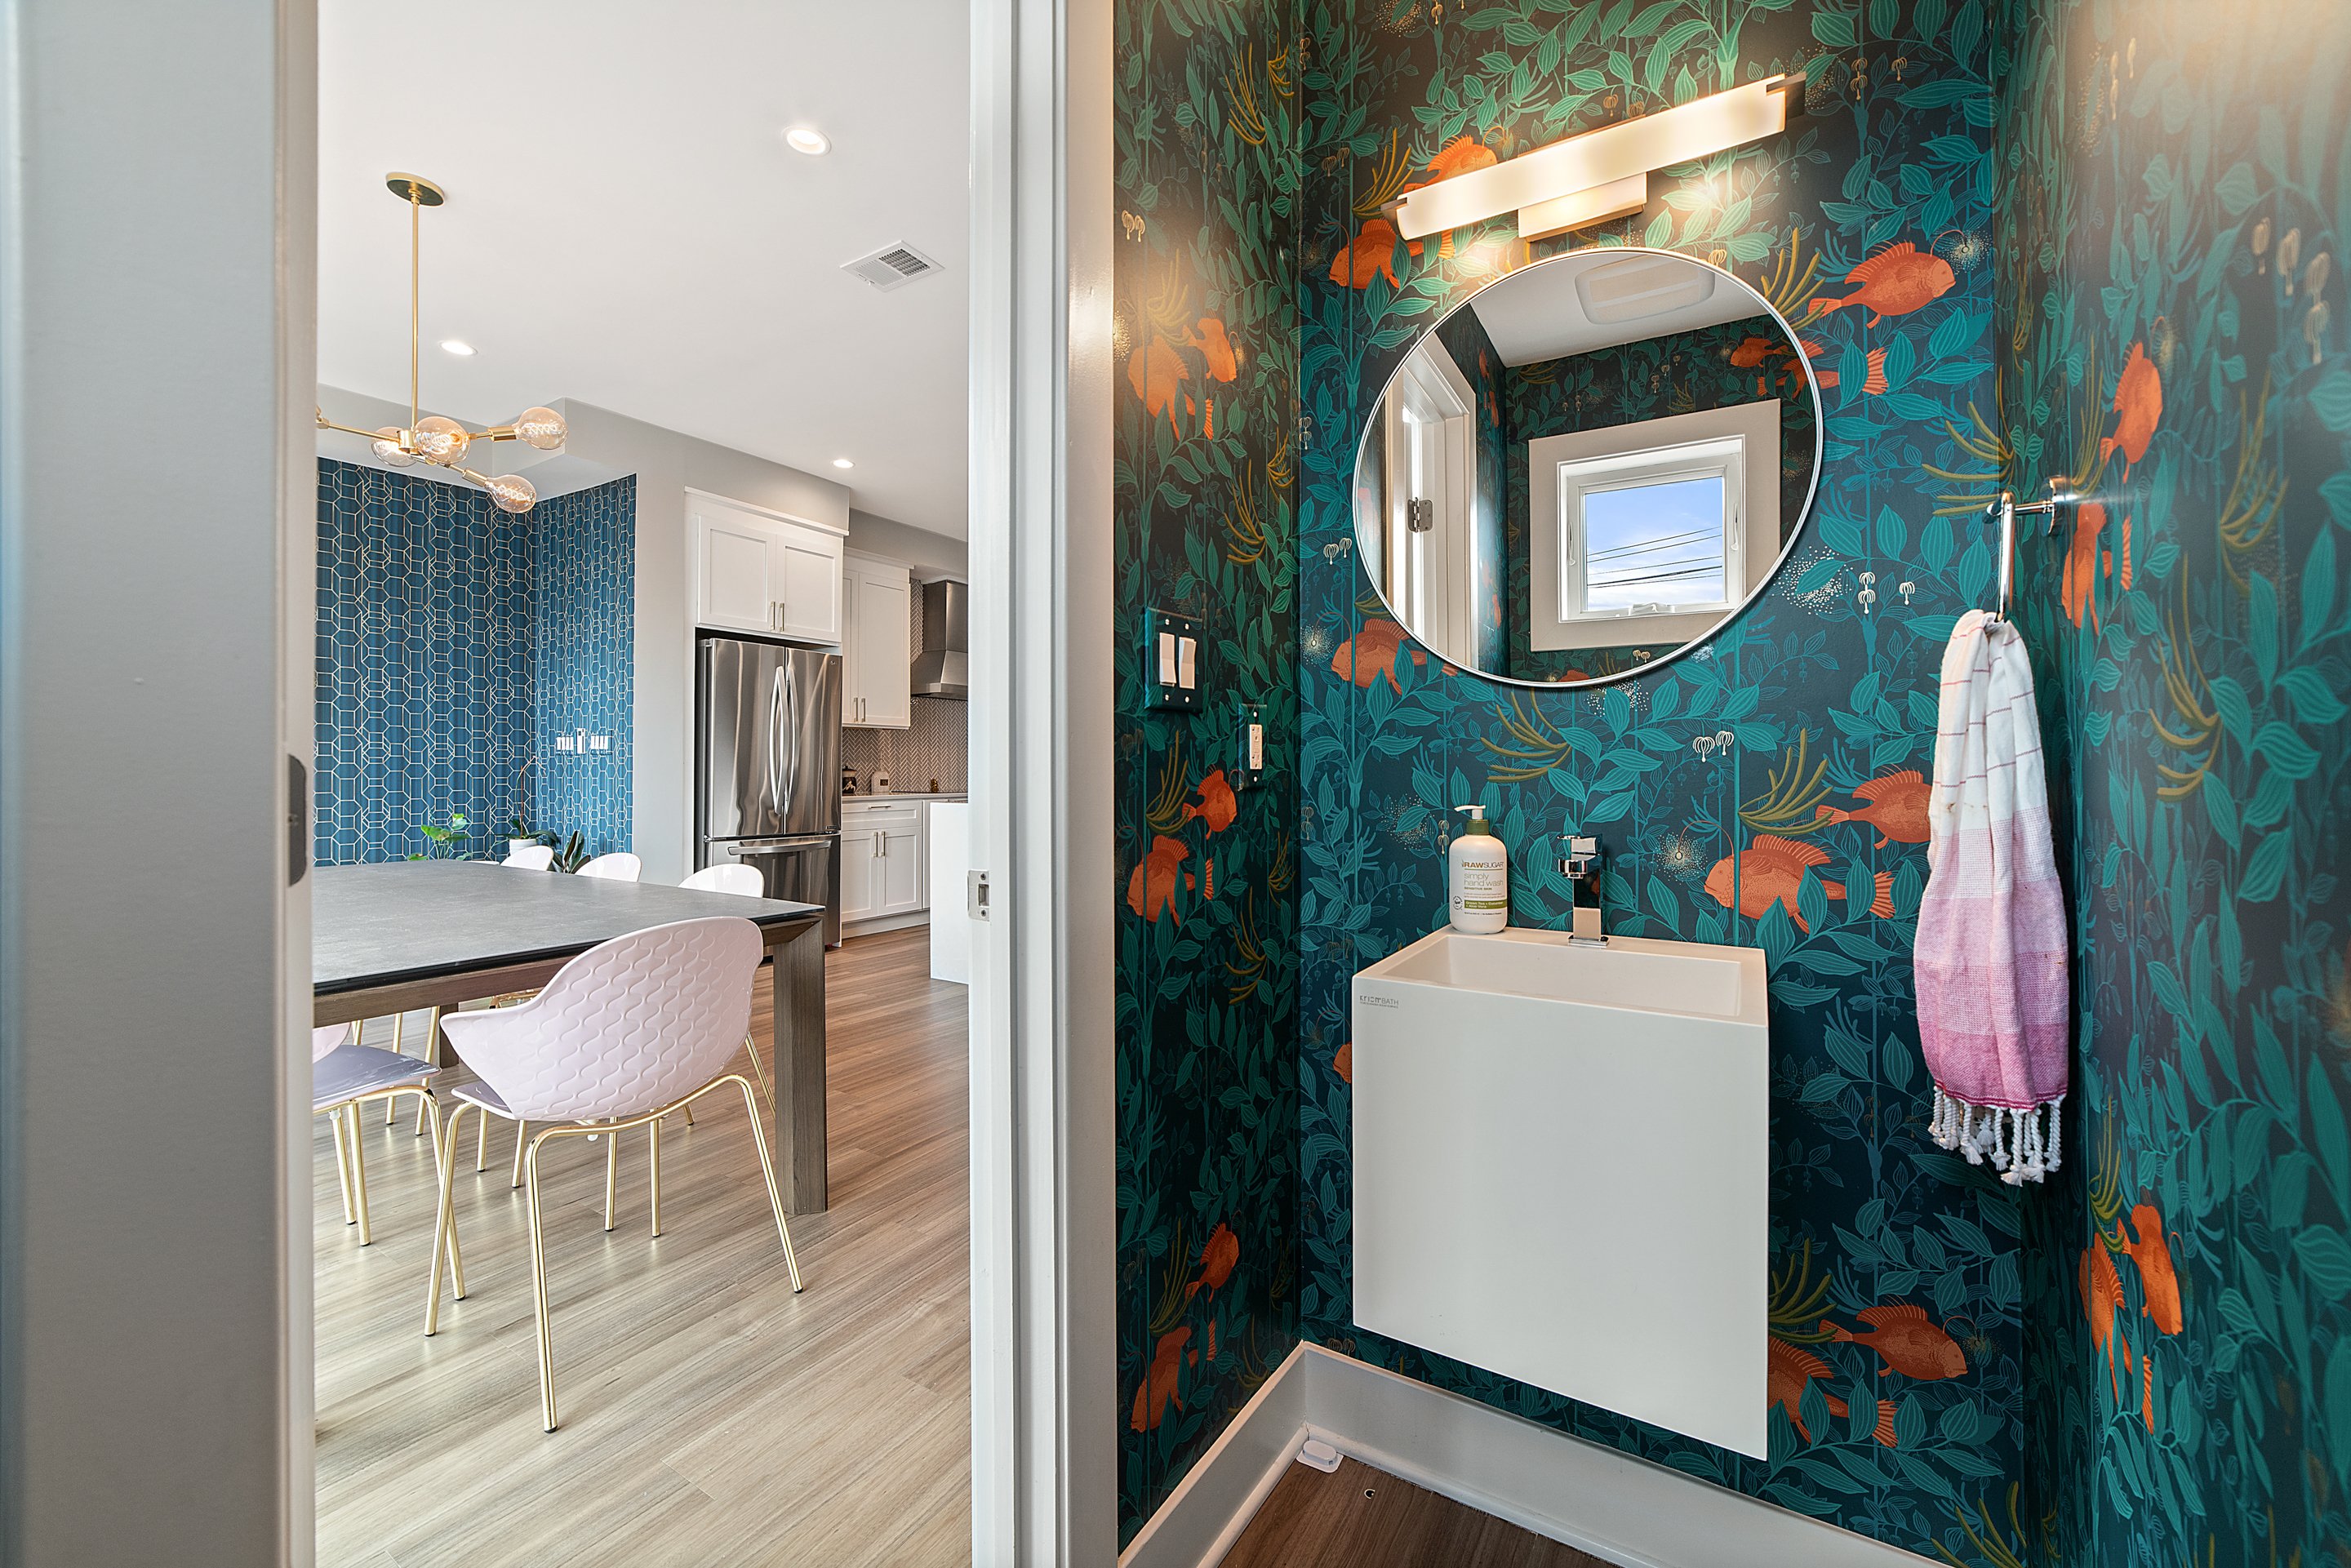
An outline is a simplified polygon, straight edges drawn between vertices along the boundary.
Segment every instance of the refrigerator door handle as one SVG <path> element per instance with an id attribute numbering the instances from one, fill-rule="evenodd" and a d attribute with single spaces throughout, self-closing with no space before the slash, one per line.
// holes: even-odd
<path id="1" fill-rule="evenodd" d="M 771 810 L 780 818 L 782 812 L 782 802 L 778 787 L 778 760 L 780 750 L 781 698 L 785 666 L 779 664 L 771 678 L 768 706 L 768 749 L 765 763 L 766 785 Z"/>
<path id="2" fill-rule="evenodd" d="M 722 846 L 726 852 L 738 857 L 763 855 L 820 847 L 834 842 L 834 834 L 818 834 L 785 839 L 736 841 Z"/>
<path id="3" fill-rule="evenodd" d="M 797 660 L 787 657 L 779 666 L 778 676 L 779 687 L 786 698 L 786 723 L 775 730 L 775 743 L 779 753 L 783 777 L 782 794 L 778 804 L 778 816 L 786 816 L 785 803 L 797 797 L 799 753 L 800 698 Z"/>

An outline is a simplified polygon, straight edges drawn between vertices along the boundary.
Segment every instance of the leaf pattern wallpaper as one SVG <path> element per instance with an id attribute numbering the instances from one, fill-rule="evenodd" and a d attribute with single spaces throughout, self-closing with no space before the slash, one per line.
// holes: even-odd
<path id="1" fill-rule="evenodd" d="M 2019 617 L 2033 647 L 2070 827 L 2078 1019 L 2066 1184 L 2029 1208 L 2026 1303 L 2032 1454 L 2051 1491 L 2032 1531 L 2048 1560 L 2072 1563 L 2321 1564 L 2351 1561 L 2351 1004 L 2346 971 L 2351 910 L 2343 833 L 2351 821 L 2351 596 L 2343 579 L 2351 516 L 2351 371 L 2342 267 L 2351 202 L 2351 13 L 2334 5 L 2214 6 L 2193 0 L 2059 0 L 2008 7 L 2000 121 L 2001 438 L 2022 491 L 2054 478 L 2089 497 L 2054 536 L 2031 547 Z"/>
<path id="2" fill-rule="evenodd" d="M 1925 869 L 1923 772 L 1930 767 L 1939 653 L 1957 613 L 1987 599 L 1993 551 L 1970 513 L 1995 486 L 1998 435 L 1992 363 L 1992 38 L 1981 0 L 1763 4 L 1322 2 L 1306 6 L 1306 195 L 1301 231 L 1302 497 L 1300 516 L 1301 1314 L 1308 1337 L 1458 1393 L 1915 1551 L 1984 1562 L 1961 1521 L 2006 1516 L 2025 1469 L 2021 1203 L 2011 1188 L 1929 1144 L 1908 958 Z M 1598 834 L 1608 855 L 1607 917 L 1618 932 L 1765 947 L 1772 967 L 1771 1454 L 1761 1460 L 1733 1454 L 1354 1330 L 1349 1283 L 1349 977 L 1442 922 L 1445 808 L 1480 800 L 1513 853 L 1513 922 L 1561 925 L 1571 899 L 1550 849 L 1570 827 Z M 1510 221 L 1400 244 L 1381 207 L 1413 182 L 1789 69 L 1806 72 L 1808 113 L 1782 136 L 1656 178 L 1649 211 L 1533 253 L 1602 242 L 1683 250 L 1736 272 L 1796 327 L 1824 374 L 1826 467 L 1806 533 L 1770 589 L 1707 647 L 1660 672 L 1596 689 L 1520 690 L 1455 671 L 1399 638 L 1353 559 L 1345 505 L 1352 429 L 1426 319 L 1530 255 Z"/>
<path id="3" fill-rule="evenodd" d="M 1127 1539 L 1297 1341 L 1296 518 L 1297 430 L 1294 233 L 1299 177 L 1294 27 L 1276 6 L 1217 0 L 1124 0 L 1118 11 L 1115 493 L 1121 564 L 1117 588 L 1118 1035 L 1121 1532 Z M 1185 613 L 1203 622 L 1197 711 L 1145 708 L 1142 618 L 1146 608 Z M 1236 788 L 1239 701 L 1263 704 L 1268 767 L 1256 788 Z"/>
<path id="4" fill-rule="evenodd" d="M 1121 1520 L 1129 1538 L 1301 1336 L 1531 1419 L 1963 1568 L 2351 1563 L 2351 976 L 2340 831 L 2351 818 L 2351 588 L 2343 583 L 2351 410 L 2340 227 L 2351 198 L 2351 13 L 2306 0 L 1119 0 L 1118 48 L 1119 986 Z M 1354 1330 L 1350 1302 L 1349 977 L 1442 922 L 1447 807 L 1479 800 L 1513 852 L 1513 922 L 1562 925 L 1571 899 L 1549 850 L 1571 826 L 1602 837 L 1613 929 L 1762 947 L 1772 966 L 1770 1455 L 1739 1456 Z M 1387 618 L 1354 553 L 1354 433 L 1418 332 L 1486 280 L 1581 243 L 1676 248 L 1727 266 L 1793 323 L 1823 384 L 1825 468 L 1802 538 L 1757 602 L 1701 649 L 1666 669 L 1592 688 L 1511 688 L 1447 666 Z M 2016 614 L 2035 656 L 2076 938 L 2077 1053 L 2057 1178 L 2022 1194 L 1930 1144 L 1911 979 L 1940 653 L 1958 613 L 1995 595 L 1987 498 L 2054 476 L 2090 497 L 2058 533 L 2022 545 Z M 1507 220 L 1405 243 L 1383 209 L 1403 190 L 1583 130 L 1794 69 L 1809 111 L 1779 138 L 1662 172 L 1645 213 L 1530 250 Z M 1206 620 L 1210 700 L 1197 715 L 1143 707 L 1141 621 L 1152 606 Z M 1230 790 L 1231 698 L 1266 702 L 1273 763 L 1261 789 Z"/>

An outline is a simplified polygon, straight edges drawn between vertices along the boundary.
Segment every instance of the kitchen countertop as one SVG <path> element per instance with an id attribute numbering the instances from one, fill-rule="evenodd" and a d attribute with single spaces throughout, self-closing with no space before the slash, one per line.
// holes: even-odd
<path id="1" fill-rule="evenodd" d="M 969 800 L 967 792 L 916 792 L 893 790 L 883 795 L 866 792 L 842 795 L 841 801 L 844 806 L 863 802 L 923 801 L 962 801 Z"/>

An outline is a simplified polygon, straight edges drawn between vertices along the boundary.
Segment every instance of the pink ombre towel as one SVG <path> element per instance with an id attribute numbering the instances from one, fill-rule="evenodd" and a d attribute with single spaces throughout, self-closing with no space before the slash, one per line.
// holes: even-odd
<path id="1" fill-rule="evenodd" d="M 1975 610 L 1960 617 L 1943 658 L 1934 779 L 1928 804 L 1930 875 L 1919 911 L 1915 954 L 1918 1022 L 1925 1060 L 1938 1088 L 1932 1130 L 1936 1141 L 1980 1165 L 1988 1157 L 2010 1185 L 2040 1178 L 2059 1165 L 2058 1113 L 2069 1083 L 2067 931 L 2052 846 L 2045 779 L 2032 679 L 2022 637 L 2011 624 Z"/>

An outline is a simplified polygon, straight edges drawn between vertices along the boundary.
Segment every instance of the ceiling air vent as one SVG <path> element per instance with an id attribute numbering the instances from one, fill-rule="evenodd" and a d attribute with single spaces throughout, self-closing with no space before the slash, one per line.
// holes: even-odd
<path id="1" fill-rule="evenodd" d="M 843 268 L 882 290 L 887 291 L 940 270 L 939 264 L 903 243 L 896 243 L 842 265 Z"/>

